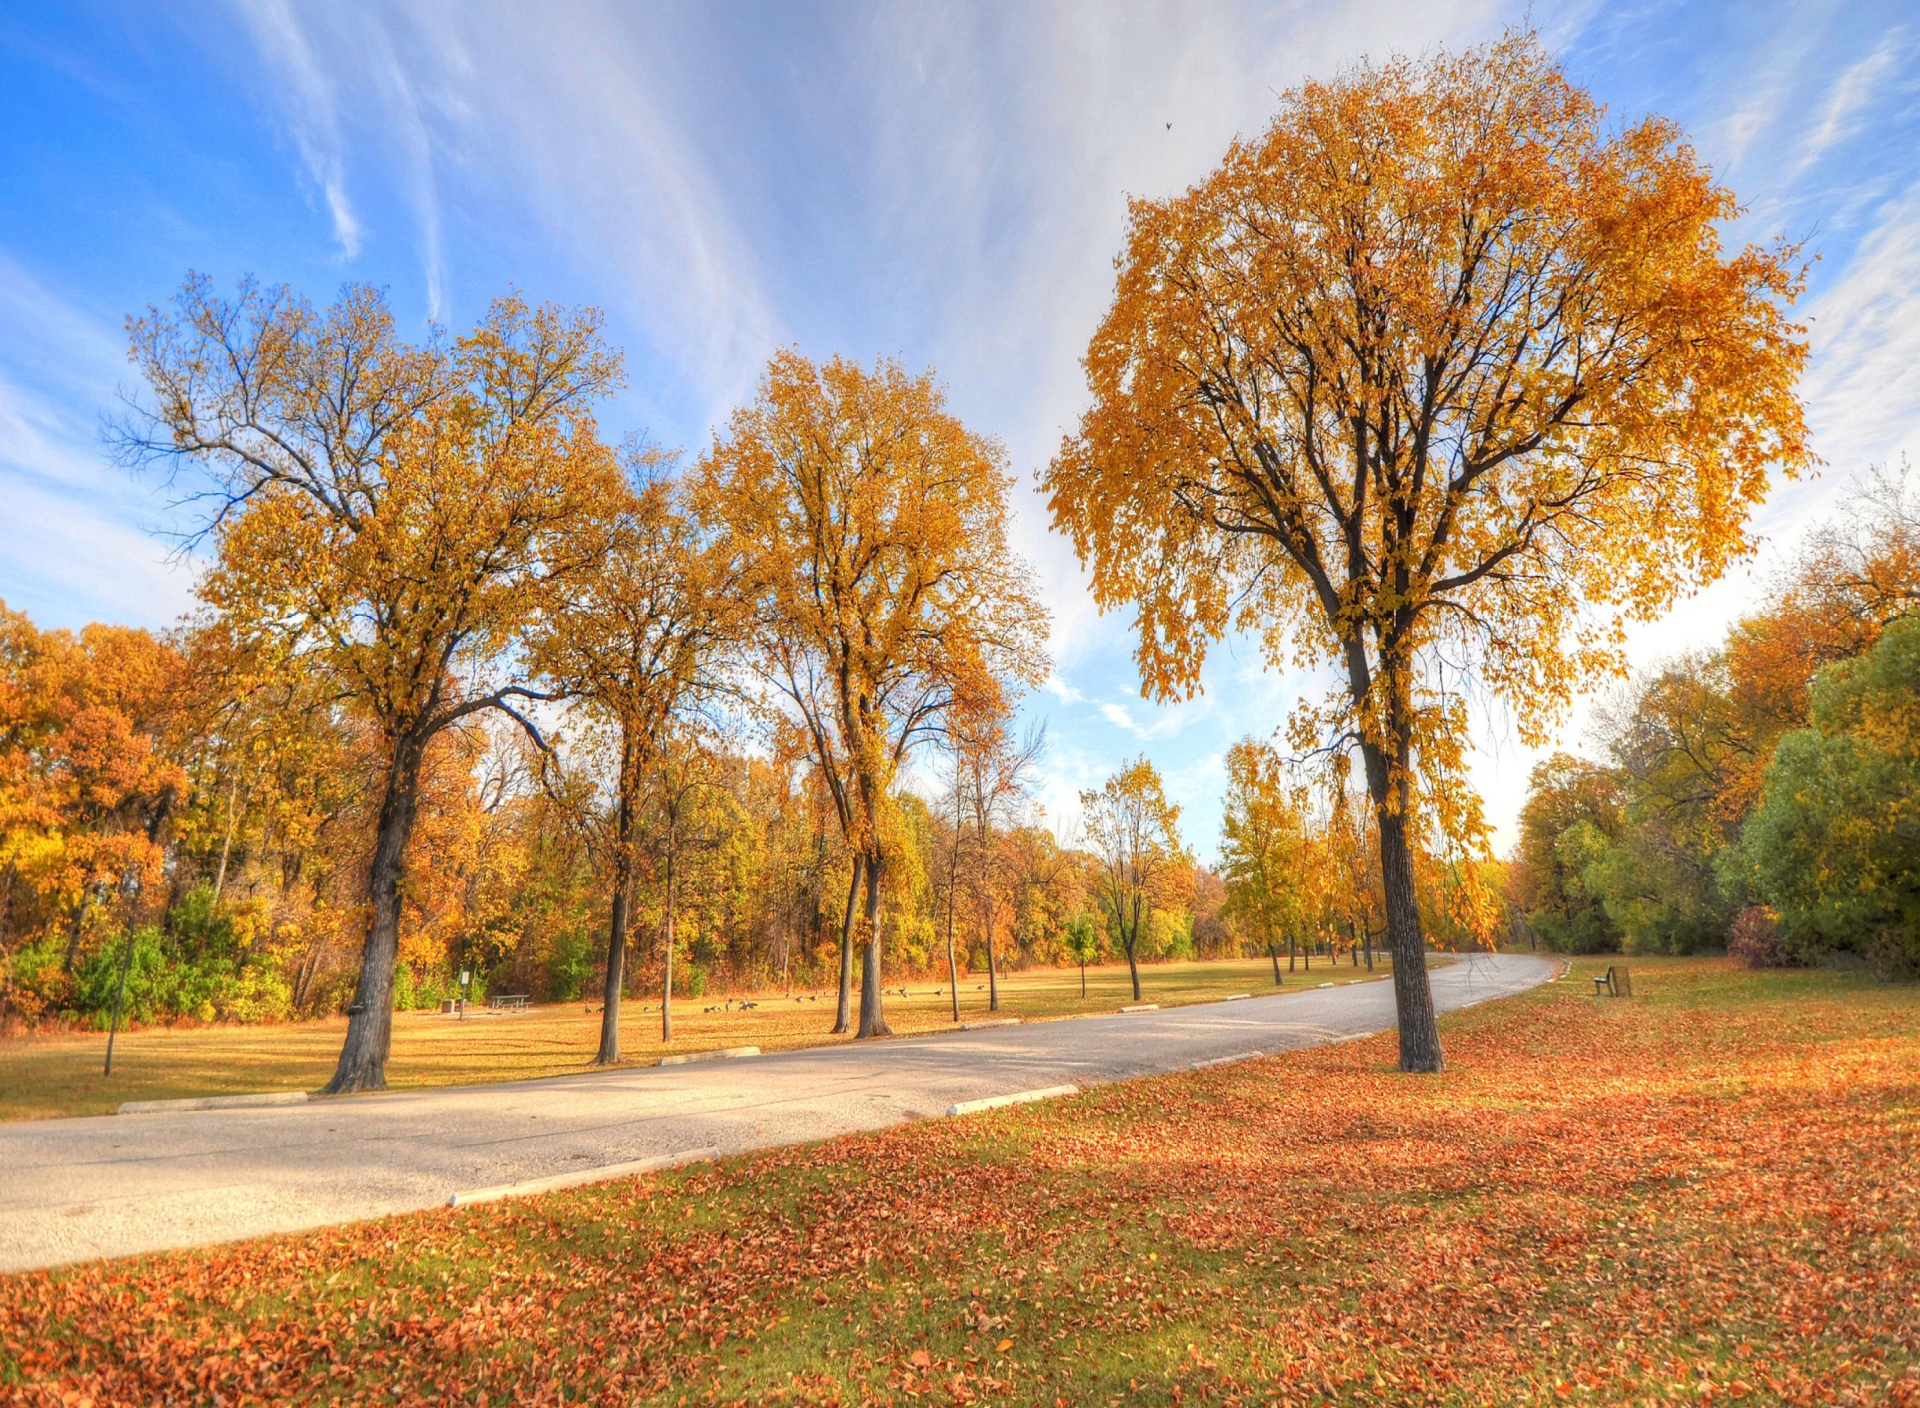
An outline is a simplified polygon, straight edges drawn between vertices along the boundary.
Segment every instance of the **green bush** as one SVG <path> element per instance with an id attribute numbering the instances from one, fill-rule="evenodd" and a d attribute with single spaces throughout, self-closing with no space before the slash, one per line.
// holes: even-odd
<path id="1" fill-rule="evenodd" d="M 1732 862 L 1731 887 L 1759 897 L 1777 914 L 1781 940 L 1788 952 L 1802 959 L 1830 953 L 1858 955 L 1888 978 L 1920 975 L 1920 618 L 1893 622 L 1868 654 L 1830 666 L 1817 677 L 1812 690 L 1813 726 L 1783 736 L 1765 773 L 1761 803 L 1749 819 Z"/>
<path id="2" fill-rule="evenodd" d="M 146 1023 L 183 1017 L 205 1022 L 221 1021 L 260 1022 L 285 1017 L 291 1009 L 291 993 L 279 975 L 259 967 L 245 966 L 216 951 L 193 961 L 171 955 L 164 934 L 151 924 L 134 933 L 130 962 L 124 937 L 101 945 L 83 961 L 76 976 L 75 1008 L 101 1028 L 109 1026 L 124 964 L 127 969 L 122 1021 Z"/>
<path id="3" fill-rule="evenodd" d="M 557 1001 L 574 1001 L 594 972 L 596 955 L 594 943 L 583 930 L 562 931 L 555 939 L 547 966 L 547 978 L 550 995 Z"/>

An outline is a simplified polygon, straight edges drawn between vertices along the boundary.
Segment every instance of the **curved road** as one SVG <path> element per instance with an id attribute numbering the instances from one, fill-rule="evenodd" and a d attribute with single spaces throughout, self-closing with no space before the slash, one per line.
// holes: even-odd
<path id="1" fill-rule="evenodd" d="M 304 1105 L 80 1118 L 0 1125 L 0 1272 L 303 1229 L 445 1204 L 451 1194 L 704 1147 L 734 1153 L 874 1129 L 940 1114 L 955 1102 L 1069 1083 L 1083 1086 L 1189 1068 L 1201 1062 L 1306 1047 L 1390 1029 L 1394 1023 L 1390 980 L 1171 1009 L 795 1051 L 756 1058 L 606 1071 L 517 1083 L 315 1101 Z M 1536 957 L 1475 955 L 1431 972 L 1435 1003 L 1443 1013 L 1521 991 L 1553 977 L 1557 965 Z"/>

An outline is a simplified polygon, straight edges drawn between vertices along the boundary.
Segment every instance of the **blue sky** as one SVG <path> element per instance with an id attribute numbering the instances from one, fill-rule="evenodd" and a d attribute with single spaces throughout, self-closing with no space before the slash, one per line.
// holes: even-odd
<path id="1" fill-rule="evenodd" d="M 1017 533 L 1054 613 L 1055 678 L 1025 706 L 1052 734 L 1041 794 L 1055 822 L 1071 825 L 1074 793 L 1142 750 L 1159 763 L 1204 855 L 1217 837 L 1222 753 L 1240 735 L 1270 733 L 1310 681 L 1273 672 L 1246 646 L 1216 652 L 1200 699 L 1172 708 L 1139 699 L 1126 617 L 1099 618 L 1030 486 L 1085 401 L 1078 360 L 1108 297 L 1129 194 L 1167 195 L 1204 176 L 1236 133 L 1257 133 L 1284 87 L 1358 58 L 1475 42 L 1527 18 L 1620 120 L 1656 110 L 1678 120 L 1747 207 L 1736 237 L 1803 240 L 1819 257 L 1805 303 L 1817 355 L 1805 386 L 1825 473 L 1777 492 L 1759 521 L 1768 541 L 1754 563 L 1632 638 L 1638 663 L 1714 639 L 1857 469 L 1920 447 L 1920 18 L 1901 0 L 1637 0 L 1614 4 L 1424 3 L 748 5 L 260 4 L 7 6 L 0 23 L 0 505 L 0 597 L 50 626 L 102 619 L 165 627 L 189 607 L 192 564 L 167 560 L 165 495 L 109 465 L 99 427 L 130 385 L 121 324 L 196 269 L 227 283 L 246 273 L 326 299 L 346 279 L 386 286 L 404 323 L 466 325 L 510 283 L 535 298 L 602 305 L 628 358 L 631 388 L 601 417 L 610 436 L 636 431 L 696 453 L 778 345 L 937 369 L 964 419 L 1003 440 L 1022 479 Z M 1507 841 L 1533 756 L 1488 717 L 1474 774 Z"/>

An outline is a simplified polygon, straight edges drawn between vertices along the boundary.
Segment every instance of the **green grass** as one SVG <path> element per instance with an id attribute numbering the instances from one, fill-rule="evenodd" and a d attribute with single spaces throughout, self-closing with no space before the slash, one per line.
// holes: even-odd
<path id="1" fill-rule="evenodd" d="M 110 1113 L 123 1101 L 317 1089 L 331 1076 L 345 1030 L 344 1017 L 269 1026 L 151 1027 L 118 1036 L 113 1077 L 102 1076 L 106 1035 L 90 1032 L 0 1039 L 0 1120 Z M 519 1014 L 473 1012 L 465 1022 L 437 1014 L 397 1013 L 387 1079 L 394 1089 L 488 1083 L 571 1073 L 587 1069 L 597 1051 L 600 1025 L 596 1002 L 537 1006 Z M 622 1005 L 622 1051 L 632 1064 L 649 1064 L 665 1054 L 753 1044 L 768 1052 L 849 1040 L 830 1035 L 835 995 L 827 989 L 747 994 L 759 1006 L 739 1011 L 739 997 L 675 1000 L 675 1042 L 661 1043 L 658 1001 L 641 998 Z M 1126 966 L 1089 967 L 1083 1000 L 1079 970 L 1035 970 L 1003 976 L 1000 1013 L 989 1013 L 985 975 L 968 975 L 961 982 L 962 1021 L 1009 1016 L 1032 1022 L 1110 1011 L 1133 1001 Z M 1169 1006 L 1218 1000 L 1234 992 L 1273 992 L 1272 966 L 1263 958 L 1142 965 L 1143 1001 Z M 951 999 L 943 981 L 908 981 L 888 994 L 885 1011 L 896 1035 L 952 1030 Z M 1366 969 L 1322 962 L 1286 978 L 1290 988 L 1366 979 Z M 1376 978 L 1391 972 L 1386 957 L 1376 954 Z"/>

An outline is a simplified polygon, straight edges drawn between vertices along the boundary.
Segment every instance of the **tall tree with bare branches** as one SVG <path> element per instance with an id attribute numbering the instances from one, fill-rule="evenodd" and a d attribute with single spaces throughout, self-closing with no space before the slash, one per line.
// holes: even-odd
<path id="1" fill-rule="evenodd" d="M 859 1036 L 883 1035 L 881 897 L 896 825 L 893 797 L 900 769 L 915 747 L 947 727 L 1003 713 L 1010 685 L 1037 683 L 1044 673 L 1045 618 L 1023 565 L 1007 543 L 1009 476 L 1000 446 L 969 431 L 948 412 L 938 383 L 883 360 L 871 372 L 838 357 L 819 367 L 791 351 L 773 358 L 754 403 L 737 411 L 696 470 L 701 511 L 733 540 L 756 617 L 753 656 L 764 679 L 808 741 L 866 888 Z"/>
<path id="2" fill-rule="evenodd" d="M 599 438 L 589 404 L 619 382 L 619 358 L 602 343 L 598 313 L 529 306 L 513 295 L 499 300 L 467 336 L 403 343 L 382 294 L 352 286 L 324 313 L 286 291 L 244 283 L 230 300 L 196 276 L 185 283 L 169 308 L 129 320 L 132 357 L 151 389 L 119 428 L 126 460 L 196 473 L 189 490 L 217 556 L 198 594 L 265 666 L 319 676 L 378 732 L 382 757 L 378 812 L 366 874 L 369 915 L 348 1031 L 328 1092 L 384 1089 L 407 850 L 419 809 L 422 768 L 434 740 L 489 711 L 507 715 L 540 740 L 525 704 L 547 696 L 530 682 L 515 644 L 562 579 L 587 565 L 578 524 L 603 516 L 622 488 L 617 463 Z"/>

